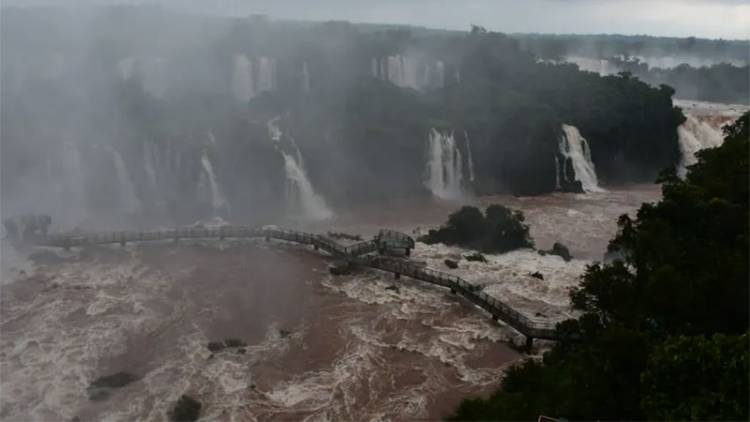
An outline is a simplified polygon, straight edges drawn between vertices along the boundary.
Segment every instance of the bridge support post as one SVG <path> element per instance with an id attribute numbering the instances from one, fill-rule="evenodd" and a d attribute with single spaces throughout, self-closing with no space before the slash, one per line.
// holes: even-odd
<path id="1" fill-rule="evenodd" d="M 407 248 L 405 250 L 405 256 L 410 256 L 410 250 L 411 249 Z"/>
<path id="2" fill-rule="evenodd" d="M 400 279 L 400 273 L 396 273 L 398 272 L 394 273 L 394 279 L 398 279 L 396 280 Z"/>
<path id="3" fill-rule="evenodd" d="M 319 248 L 317 244 L 313 244 L 314 249 L 316 252 Z"/>

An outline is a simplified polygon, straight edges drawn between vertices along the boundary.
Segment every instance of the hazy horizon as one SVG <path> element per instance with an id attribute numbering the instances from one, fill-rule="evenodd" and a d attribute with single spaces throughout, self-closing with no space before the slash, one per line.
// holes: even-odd
<path id="1" fill-rule="evenodd" d="M 168 9 L 191 13 L 236 17 L 262 13 L 274 19 L 315 21 L 344 20 L 357 23 L 409 25 L 448 30 L 467 30 L 472 25 L 479 25 L 493 31 L 509 33 L 572 34 L 585 35 L 603 34 L 620 35 L 645 35 L 657 37 L 695 37 L 717 39 L 748 40 L 750 24 L 750 5 L 743 1 L 731 0 L 616 0 L 605 2 L 590 0 L 532 0 L 520 4 L 506 0 L 469 0 L 461 3 L 443 0 L 413 0 L 406 2 L 387 0 L 375 2 L 359 0 L 326 0 L 312 11 L 304 0 L 228 0 L 209 3 L 195 0 L 77 0 L 73 1 L 49 0 L 2 0 L 2 6 L 97 6 L 121 4 L 145 4 L 162 6 Z"/>

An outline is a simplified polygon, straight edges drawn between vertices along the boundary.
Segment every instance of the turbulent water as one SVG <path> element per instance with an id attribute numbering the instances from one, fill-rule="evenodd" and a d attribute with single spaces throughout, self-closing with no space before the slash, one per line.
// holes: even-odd
<path id="1" fill-rule="evenodd" d="M 676 105 L 680 106 L 686 116 L 686 121 L 678 129 L 678 139 L 681 158 L 677 170 L 679 176 L 684 177 L 687 171 L 687 167 L 697 162 L 695 155 L 699 150 L 719 146 L 723 142 L 724 136 L 722 130 L 723 126 L 734 121 L 745 111 L 749 109 L 747 106 L 715 103 L 710 103 L 682 100 L 684 101 L 675 101 Z"/>
<path id="2" fill-rule="evenodd" d="M 40 249 L 30 266 L 3 253 L 3 270 L 16 270 L 0 298 L 0 370 L 0 417 L 9 420 L 89 420 L 116 419 L 163 420 L 179 395 L 186 393 L 202 401 L 204 419 L 266 420 L 275 419 L 339 420 L 441 419 L 465 396 L 490 393 L 497 384 L 504 368 L 521 357 L 503 342 L 521 340 L 520 336 L 448 291 L 406 278 L 397 281 L 387 274 L 365 269 L 350 276 L 334 277 L 327 274 L 327 258 L 304 247 L 260 241 L 201 241 L 104 247 L 66 252 Z M 563 241 L 577 258 L 570 262 L 527 249 L 487 257 L 488 263 L 469 262 L 460 258 L 469 251 L 458 248 L 418 243 L 412 258 L 435 268 L 453 272 L 533 318 L 558 320 L 571 315 L 567 293 L 592 258 L 601 257 L 619 214 L 633 211 L 641 202 L 659 199 L 656 187 L 635 186 L 630 189 L 584 195 L 558 194 L 526 198 L 506 196 L 467 198 L 468 204 L 502 203 L 523 210 L 539 248 L 548 248 L 553 241 Z M 418 232 L 440 223 L 459 205 L 452 201 L 414 200 L 404 204 L 392 203 L 345 214 L 330 222 L 331 227 L 367 234 L 383 226 Z M 89 401 L 86 389 L 92 379 L 119 371 L 129 371 L 139 378 L 104 402 Z M 206 343 L 230 337 L 248 342 L 243 354 L 234 349 L 211 354 Z M 459 259 L 459 269 L 449 271 L 442 262 L 447 258 Z M 529 276 L 539 270 L 545 280 Z"/>
<path id="3" fill-rule="evenodd" d="M 580 133 L 576 127 L 569 125 L 562 125 L 563 135 L 560 140 L 559 148 L 560 152 L 566 160 L 570 160 L 575 174 L 574 177 L 576 181 L 580 181 L 584 191 L 589 192 L 594 192 L 601 191 L 594 166 L 591 157 L 590 147 L 586 139 L 582 137 Z M 563 176 L 568 177 L 567 172 L 563 170 Z"/>
<path id="4" fill-rule="evenodd" d="M 446 199 L 457 199 L 464 195 L 464 161 L 462 153 L 457 144 L 453 133 L 431 129 L 428 140 L 427 175 L 426 185 L 435 197 Z M 473 164 L 469 157 L 470 179 L 473 179 Z M 470 148 L 467 137 L 467 148 Z"/>

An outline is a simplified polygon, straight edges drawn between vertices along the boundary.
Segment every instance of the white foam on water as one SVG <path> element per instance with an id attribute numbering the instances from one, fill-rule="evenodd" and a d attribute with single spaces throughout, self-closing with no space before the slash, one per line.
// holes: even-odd
<path id="1" fill-rule="evenodd" d="M 723 143 L 724 138 L 721 127 L 716 127 L 690 114 L 685 115 L 687 119 L 682 125 L 678 127 L 678 143 L 681 155 L 681 159 L 677 169 L 679 177 L 684 177 L 687 173 L 687 167 L 697 162 L 696 153 L 701 150 L 719 146 Z"/>
<path id="2" fill-rule="evenodd" d="M 537 318 L 537 312 L 554 321 L 567 318 L 573 315 L 570 309 L 569 294 L 570 288 L 576 286 L 590 261 L 574 259 L 566 263 L 561 257 L 553 255 L 543 256 L 530 249 L 522 249 L 500 254 L 484 254 L 487 263 L 459 259 L 459 268 L 452 270 L 444 266 L 444 259 L 456 259 L 473 251 L 441 244 L 428 245 L 417 241 L 413 254 L 413 259 L 425 261 L 429 267 L 456 275 L 475 285 L 482 286 L 484 292 L 503 301 L 530 318 Z M 544 277 L 543 281 L 529 275 L 539 271 Z"/>

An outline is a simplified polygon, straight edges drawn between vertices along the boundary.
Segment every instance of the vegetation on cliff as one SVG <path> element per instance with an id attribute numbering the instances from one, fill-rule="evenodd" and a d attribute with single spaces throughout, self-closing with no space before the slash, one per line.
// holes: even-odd
<path id="1" fill-rule="evenodd" d="M 644 419 L 741 420 L 748 419 L 748 281 L 748 160 L 750 112 L 725 130 L 726 138 L 723 146 L 699 152 L 697 164 L 691 166 L 686 180 L 680 180 L 672 173 L 663 174 L 663 200 L 655 204 L 643 204 L 635 219 L 623 215 L 618 222 L 619 230 L 609 247 L 619 253 L 621 259 L 589 267 L 580 284 L 571 294 L 573 307 L 582 313 L 581 317 L 561 323 L 557 329 L 577 336 L 580 341 L 560 341 L 540 361 L 530 360 L 509 370 L 499 391 L 487 400 L 473 399 L 464 401 L 452 418 L 458 420 L 535 420 L 540 415 L 587 420 Z"/>

